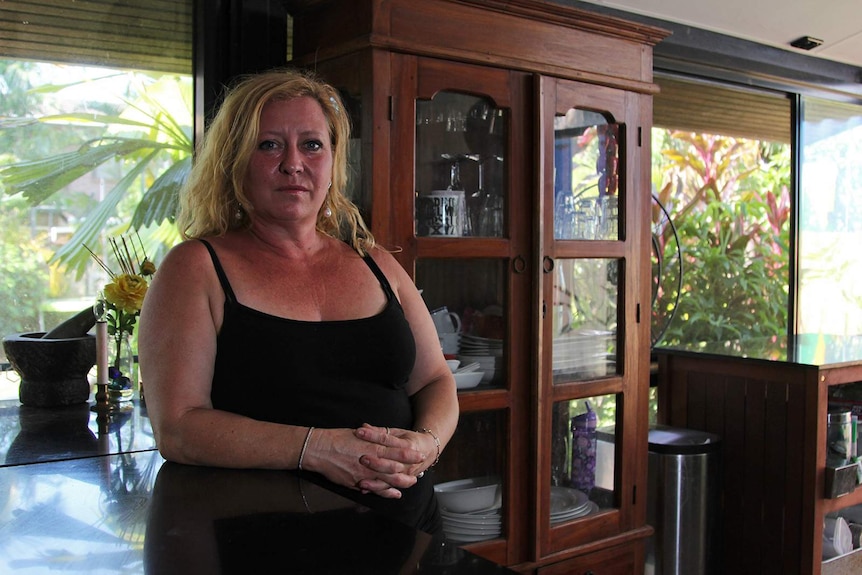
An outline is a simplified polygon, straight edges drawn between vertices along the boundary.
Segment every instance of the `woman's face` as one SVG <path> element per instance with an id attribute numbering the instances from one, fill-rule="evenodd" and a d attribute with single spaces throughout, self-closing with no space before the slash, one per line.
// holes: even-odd
<path id="1" fill-rule="evenodd" d="M 246 195 L 254 209 L 253 219 L 255 223 L 295 224 L 300 223 L 315 225 L 318 213 L 325 199 L 331 181 L 333 156 L 327 121 L 319 104 L 312 97 L 299 97 L 288 100 L 274 100 L 265 104 L 261 112 L 258 141 L 252 154 L 244 183 Z"/>

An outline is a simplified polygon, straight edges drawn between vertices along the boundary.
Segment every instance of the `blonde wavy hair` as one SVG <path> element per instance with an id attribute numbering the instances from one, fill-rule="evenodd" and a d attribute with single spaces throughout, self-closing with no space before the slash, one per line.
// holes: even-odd
<path id="1" fill-rule="evenodd" d="M 338 91 L 311 73 L 290 69 L 276 69 L 270 71 L 241 77 L 227 92 L 198 149 L 191 172 L 180 193 L 179 230 L 185 239 L 222 235 L 231 230 L 250 228 L 253 209 L 243 187 L 251 156 L 257 144 L 261 111 L 265 104 L 274 100 L 286 100 L 305 96 L 313 98 L 320 104 L 327 122 L 333 151 L 333 169 L 331 187 L 317 217 L 316 228 L 326 235 L 346 241 L 363 256 L 374 247 L 375 242 L 358 209 L 345 195 L 348 173 L 347 151 L 350 132 L 350 121 Z M 326 216 L 328 206 L 332 215 Z"/>

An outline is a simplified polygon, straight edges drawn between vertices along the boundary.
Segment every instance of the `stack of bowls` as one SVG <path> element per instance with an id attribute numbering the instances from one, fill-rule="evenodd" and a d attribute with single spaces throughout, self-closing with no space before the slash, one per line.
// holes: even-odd
<path id="1" fill-rule="evenodd" d="M 467 389 L 475 387 L 480 384 L 484 376 L 484 372 L 480 371 L 478 364 L 466 364 L 460 367 L 462 361 L 455 359 L 448 359 L 447 364 L 452 372 L 456 382 L 457 389 Z"/>
<path id="2" fill-rule="evenodd" d="M 467 543 L 496 538 L 500 536 L 502 523 L 501 510 L 501 487 L 498 477 L 477 477 L 438 484 L 434 487 L 440 505 L 444 532 L 448 538 L 455 541 Z"/>

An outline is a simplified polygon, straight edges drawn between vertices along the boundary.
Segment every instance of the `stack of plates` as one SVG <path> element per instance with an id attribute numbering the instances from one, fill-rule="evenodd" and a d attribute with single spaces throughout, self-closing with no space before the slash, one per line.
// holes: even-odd
<path id="1" fill-rule="evenodd" d="M 461 334 L 459 343 L 461 354 L 483 356 L 481 355 L 502 356 L 503 352 L 503 343 L 501 339 L 486 338 L 468 334 Z"/>
<path id="2" fill-rule="evenodd" d="M 500 537 L 502 521 L 500 500 L 495 505 L 489 508 L 465 513 L 457 513 L 441 508 L 442 526 L 445 535 L 451 540 L 465 543 L 476 542 Z"/>
<path id="3" fill-rule="evenodd" d="M 582 517 L 598 511 L 598 505 L 588 499 L 587 495 L 581 491 L 571 488 L 556 486 L 552 486 L 550 496 L 550 522 L 554 524 Z"/>
<path id="4" fill-rule="evenodd" d="M 553 340 L 553 369 L 554 373 L 583 374 L 589 376 L 600 376 L 609 373 L 608 368 L 613 362 L 609 361 L 608 353 L 612 345 L 613 332 L 609 331 L 589 330 L 579 330 L 556 336 Z"/>

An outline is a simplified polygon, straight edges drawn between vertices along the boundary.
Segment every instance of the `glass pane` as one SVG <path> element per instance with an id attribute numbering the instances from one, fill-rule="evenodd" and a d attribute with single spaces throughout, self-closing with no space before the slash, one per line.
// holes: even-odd
<path id="1" fill-rule="evenodd" d="M 423 292 L 423 296 L 435 322 L 443 351 L 447 358 L 460 361 L 459 368 L 465 369 L 474 364 L 479 364 L 474 373 L 479 372 L 483 375 L 478 381 L 466 375 L 455 374 L 459 389 L 490 386 L 503 386 L 506 381 L 504 354 L 504 336 L 506 332 L 505 301 L 506 259 L 418 259 L 416 265 L 416 284 Z"/>
<path id="2" fill-rule="evenodd" d="M 608 122 L 600 113 L 571 108 L 566 115 L 555 117 L 554 187 L 555 193 L 554 238 L 560 239 L 615 240 L 619 238 L 619 201 L 618 197 L 619 159 L 618 150 L 619 126 Z"/>
<path id="3" fill-rule="evenodd" d="M 619 288 L 618 283 L 619 261 L 614 259 L 561 259 L 556 261 L 554 276 L 552 368 L 555 383 L 594 378 L 615 374 L 617 365 L 616 334 L 618 322 L 618 308 Z"/>
<path id="4" fill-rule="evenodd" d="M 799 242 L 798 332 L 838 335 L 862 334 L 862 276 L 860 272 L 858 246 L 862 237 L 862 162 L 862 106 L 808 98 L 804 98 L 802 108 Z"/>
<path id="5" fill-rule="evenodd" d="M 501 411 L 462 414 L 455 434 L 437 466 L 432 471 L 443 518 L 443 530 L 449 539 L 466 543 L 498 538 L 504 533 L 502 517 L 503 493 L 505 488 L 502 479 L 506 463 L 504 439 L 507 435 L 505 427 L 505 412 Z"/>
<path id="6" fill-rule="evenodd" d="M 416 236 L 447 237 L 477 236 L 500 237 L 505 236 L 507 184 L 506 179 L 506 144 L 508 137 L 508 111 L 494 107 L 487 99 L 450 92 L 440 92 L 432 100 L 419 100 L 416 104 Z"/>
<path id="7" fill-rule="evenodd" d="M 552 436 L 550 520 L 552 525 L 585 517 L 602 509 L 615 507 L 615 432 L 618 413 L 616 395 L 606 395 L 554 403 L 552 418 L 553 431 Z"/>

